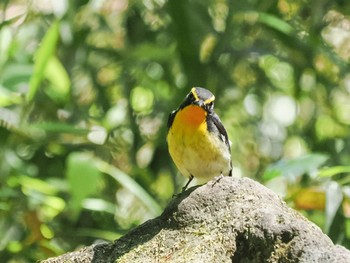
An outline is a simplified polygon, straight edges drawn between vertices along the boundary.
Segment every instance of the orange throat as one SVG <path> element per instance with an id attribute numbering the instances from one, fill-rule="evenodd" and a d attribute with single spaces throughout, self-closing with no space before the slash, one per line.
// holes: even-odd
<path id="1" fill-rule="evenodd" d="M 178 112 L 177 117 L 180 123 L 182 123 L 189 126 L 196 127 L 200 126 L 205 121 L 207 113 L 204 109 L 198 106 L 194 105 L 189 105 L 183 109 Z"/>

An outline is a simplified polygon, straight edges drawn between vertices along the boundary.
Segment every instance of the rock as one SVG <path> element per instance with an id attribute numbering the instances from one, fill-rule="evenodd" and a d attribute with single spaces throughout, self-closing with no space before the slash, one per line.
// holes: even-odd
<path id="1" fill-rule="evenodd" d="M 341 246 L 334 245 L 330 239 L 314 224 L 297 212 L 289 208 L 275 193 L 258 183 L 248 178 L 237 179 L 230 177 L 219 177 L 200 187 L 194 187 L 176 196 L 160 216 L 146 222 L 111 244 L 106 243 L 92 246 L 85 248 L 81 251 L 69 253 L 59 257 L 42 261 L 46 263 L 59 262 L 67 262 L 71 255 L 75 256 L 85 254 L 86 261 L 75 261 L 71 258 L 72 262 L 116 262 L 121 263 L 128 262 L 187 262 L 275 262 L 350 262 L 350 251 Z"/>

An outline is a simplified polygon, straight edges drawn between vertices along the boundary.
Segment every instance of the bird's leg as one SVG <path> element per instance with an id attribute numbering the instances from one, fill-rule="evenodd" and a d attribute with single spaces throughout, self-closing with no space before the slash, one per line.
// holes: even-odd
<path id="1" fill-rule="evenodd" d="M 216 183 L 220 182 L 221 179 L 225 177 L 224 176 L 221 172 L 221 174 L 213 179 L 212 187 L 214 187 Z"/>
<path id="2" fill-rule="evenodd" d="M 182 188 L 182 192 L 184 192 L 187 188 L 190 183 L 193 179 L 194 178 L 193 175 L 190 175 L 189 179 L 185 186 Z"/>

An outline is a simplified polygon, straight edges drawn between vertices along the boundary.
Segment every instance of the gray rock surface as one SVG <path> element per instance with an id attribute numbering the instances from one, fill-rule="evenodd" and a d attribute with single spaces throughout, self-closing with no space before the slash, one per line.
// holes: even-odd
<path id="1" fill-rule="evenodd" d="M 350 251 L 341 246 L 335 245 L 320 229 L 297 212 L 291 209 L 273 192 L 256 182 L 247 178 L 237 179 L 230 177 L 218 177 L 205 185 L 192 188 L 176 196 L 170 203 L 161 216 L 146 222 L 111 244 L 106 243 L 83 248 L 82 250 L 42 261 L 46 263 L 61 262 L 114 262 L 123 263 L 138 262 L 143 263 L 152 262 L 196 262 L 200 263 L 205 262 L 311 262 L 350 262 Z"/>

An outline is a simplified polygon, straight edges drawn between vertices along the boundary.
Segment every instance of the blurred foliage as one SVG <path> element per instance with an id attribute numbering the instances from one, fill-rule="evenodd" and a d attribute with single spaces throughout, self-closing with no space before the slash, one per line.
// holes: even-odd
<path id="1" fill-rule="evenodd" d="M 349 72 L 350 52 L 350 2 L 338 0 L 304 1 L 280 0 L 276 1 L 174 0 L 117 1 L 109 0 L 59 0 L 5 0 L 0 3 L 0 230 L 0 258 L 5 262 L 29 262 L 56 255 L 99 240 L 113 240 L 147 219 L 157 216 L 175 192 L 179 191 L 185 180 L 177 172 L 168 155 L 165 138 L 168 112 L 176 108 L 192 86 L 203 86 L 213 91 L 217 98 L 216 109 L 227 129 L 231 140 L 235 176 L 248 176 L 260 181 L 280 194 L 286 201 L 320 226 L 334 241 L 350 248 L 350 76 Z"/>

